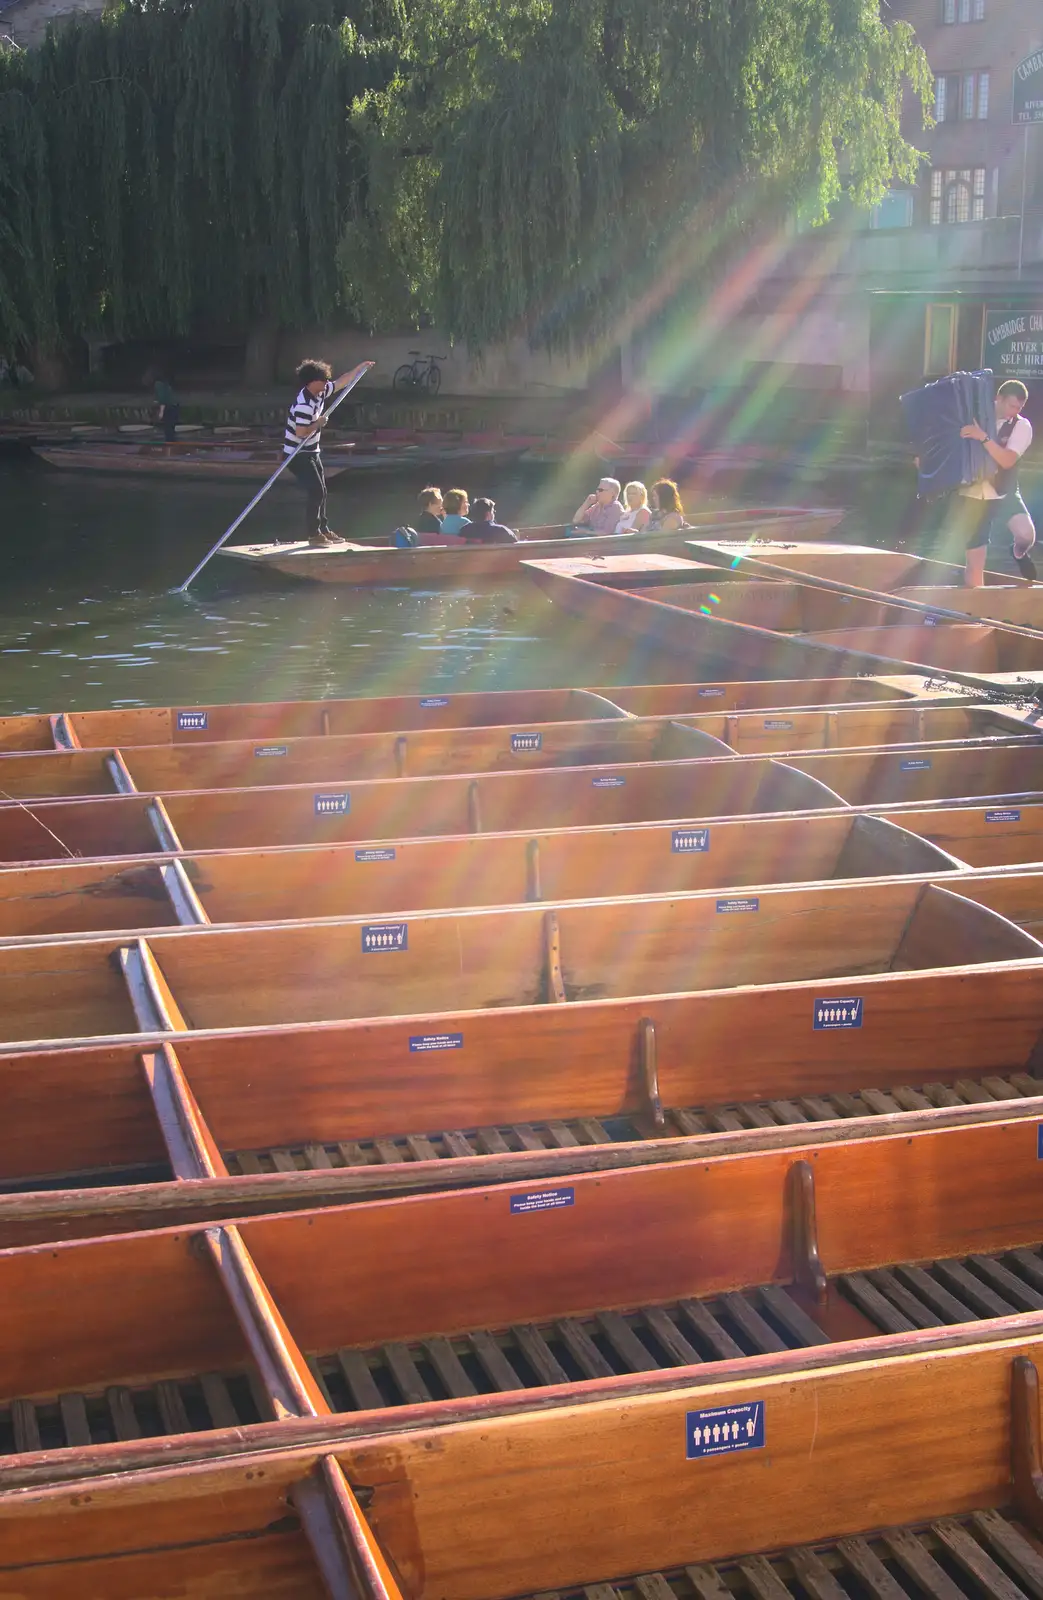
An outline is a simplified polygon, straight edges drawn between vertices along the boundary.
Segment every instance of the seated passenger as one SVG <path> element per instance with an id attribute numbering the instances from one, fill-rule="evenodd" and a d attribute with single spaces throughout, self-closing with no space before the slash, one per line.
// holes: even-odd
<path id="1" fill-rule="evenodd" d="M 495 522 L 495 503 L 488 499 L 480 498 L 473 503 L 471 521 L 463 528 L 463 537 L 470 543 L 497 544 L 506 544 L 519 542 L 517 534 L 505 526 Z"/>
<path id="2" fill-rule="evenodd" d="M 439 487 L 429 486 L 423 489 L 418 496 L 420 514 L 415 525 L 417 532 L 432 534 L 441 532 L 442 528 L 443 506 L 442 495 Z"/>
<path id="3" fill-rule="evenodd" d="M 468 515 L 469 507 L 466 491 L 456 488 L 447 491 L 443 498 L 444 513 L 441 525 L 441 534 L 458 536 L 462 534 L 469 521 Z"/>
<path id="4" fill-rule="evenodd" d="M 620 519 L 624 515 L 624 508 L 619 499 L 620 483 L 613 478 L 602 478 L 595 493 L 587 496 L 575 514 L 571 526 L 575 533 L 594 534 L 613 534 Z"/>
<path id="5" fill-rule="evenodd" d="M 648 494 L 644 484 L 637 480 L 627 483 L 623 491 L 623 496 L 627 509 L 625 514 L 619 520 L 614 530 L 617 535 L 641 531 L 647 526 L 651 515 L 648 504 Z"/>
<path id="6" fill-rule="evenodd" d="M 652 512 L 644 531 L 648 533 L 680 530 L 686 527 L 682 502 L 676 483 L 671 480 L 663 479 L 654 484 L 651 491 Z"/>

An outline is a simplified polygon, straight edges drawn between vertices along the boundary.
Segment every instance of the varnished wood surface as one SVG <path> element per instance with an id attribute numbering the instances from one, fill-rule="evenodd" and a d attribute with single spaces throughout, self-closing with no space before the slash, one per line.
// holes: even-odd
<path id="1" fill-rule="evenodd" d="M 789 710 L 786 716 L 768 716 L 755 712 L 644 719 L 604 716 L 598 720 L 543 723 L 530 719 L 505 727 L 302 737 L 258 744 L 254 738 L 198 744 L 123 746 L 114 754 L 90 749 L 10 754 L 2 763 L 0 795 L 8 801 L 85 794 L 110 794 L 118 787 L 150 793 L 384 779 L 641 763 L 675 759 L 784 754 L 800 750 L 994 741 L 1040 744 L 1039 733 L 997 708 L 927 706 L 820 711 Z M 591 705 L 577 711 L 601 709 L 591 696 Z M 119 786 L 112 769 L 121 762 Z"/>
<path id="2" fill-rule="evenodd" d="M 211 923 L 294 920 L 350 914 L 381 916 L 395 912 L 649 893 L 685 892 L 705 888 L 907 873 L 957 872 L 962 863 L 925 839 L 881 818 L 835 814 L 814 818 L 764 818 L 756 823 L 726 821 L 700 833 L 663 827 L 481 836 L 399 842 L 389 847 L 357 850 L 349 845 L 263 851 L 235 851 L 182 860 L 185 878 Z M 64 861 L 45 866 L 0 870 L 0 939 L 176 925 L 179 919 L 158 862 L 143 857 L 111 863 Z"/>
<path id="3" fill-rule="evenodd" d="M 907 699 L 910 689 L 893 688 L 869 679 L 824 679 L 715 684 L 660 684 L 584 689 L 473 692 L 312 701 L 247 703 L 162 708 L 140 707 L 67 714 L 66 729 L 82 748 L 173 743 L 191 745 L 238 738 L 265 739 L 507 725 L 512 722 L 570 720 L 625 708 L 639 715 L 846 702 L 863 703 Z M 0 751 L 50 750 L 56 747 L 55 730 L 46 714 L 0 717 Z"/>
<path id="4" fill-rule="evenodd" d="M 983 905 L 928 882 L 884 878 L 853 884 L 768 887 L 733 901 L 711 893 L 555 905 L 565 997 L 571 1002 L 780 983 L 820 983 L 867 974 L 1043 956 L 1039 941 Z M 546 907 L 542 905 L 422 914 L 386 924 L 344 920 L 235 928 L 204 927 L 158 930 L 142 954 L 177 1028 L 238 1027 L 359 1017 L 439 1015 L 450 1011 L 542 1005 L 554 999 L 546 954 Z M 120 938 L 103 934 L 6 946 L 0 974 L 0 1028 L 7 1043 L 128 1033 L 142 1027 L 120 969 Z M 1027 875 L 1043 897 L 1043 876 Z"/>

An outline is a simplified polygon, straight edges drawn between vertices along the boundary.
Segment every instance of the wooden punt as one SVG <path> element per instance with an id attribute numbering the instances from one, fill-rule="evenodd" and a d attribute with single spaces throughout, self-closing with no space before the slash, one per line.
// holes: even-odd
<path id="1" fill-rule="evenodd" d="M 389 546 L 343 544 L 343 548 L 312 548 L 302 543 L 224 546 L 218 556 L 258 569 L 306 581 L 346 585 L 385 584 L 411 586 L 448 581 L 469 581 L 517 573 L 522 560 L 566 553 L 595 557 L 607 546 L 618 548 L 620 541 L 615 535 L 583 538 L 526 539 L 512 546 L 432 546 L 402 549 Z M 692 528 L 742 529 L 752 534 L 780 526 L 800 539 L 833 530 L 843 513 L 829 510 L 739 508 L 733 511 L 715 510 L 694 514 L 687 529 L 673 532 L 621 536 L 633 552 L 683 551 Z"/>
<path id="2" fill-rule="evenodd" d="M 978 617 L 1034 628 L 1043 627 L 1043 592 L 1027 580 L 988 571 L 982 588 L 963 588 L 964 568 L 953 564 L 886 549 L 837 544 L 761 539 L 749 545 L 733 541 L 690 541 L 689 548 L 696 559 L 719 561 L 727 571 L 774 578 L 808 577 L 863 593 L 873 592 Z"/>
<path id="3" fill-rule="evenodd" d="M 266 739 L 473 727 L 502 727 L 515 723 L 587 720 L 623 714 L 658 715 L 845 703 L 857 704 L 898 701 L 916 696 L 918 681 L 827 678 L 814 680 L 644 685 L 606 688 L 476 692 L 294 702 L 246 703 L 189 707 L 139 707 L 97 711 L 0 717 L 0 752 L 158 744 L 195 744 L 239 738 Z"/>
<path id="4" fill-rule="evenodd" d="M 6 1312 L 0 1336 L 0 1449 L 5 1486 L 44 1472 L 52 1480 L 218 1451 L 229 1456 L 335 1429 L 387 1451 L 389 1434 L 488 1422 L 505 1415 L 552 1418 L 566 1431 L 577 1404 L 596 1435 L 596 1404 L 626 1394 L 636 1412 L 669 1395 L 684 1444 L 677 1392 L 724 1380 L 754 1382 L 778 1365 L 790 1377 L 828 1367 L 858 1371 L 874 1356 L 885 1367 L 914 1353 L 925 1368 L 963 1342 L 1043 1341 L 1043 1230 L 1038 1209 L 1037 1128 L 1017 1118 L 865 1140 L 573 1176 L 563 1189 L 512 1184 L 243 1220 L 203 1230 L 164 1230 L 2 1252 L 0 1278 Z"/>
<path id="5" fill-rule="evenodd" d="M 5 946 L 0 972 L 0 1041 L 7 1044 L 121 1035 L 391 1016 L 434 1017 L 451 1012 L 560 1004 L 784 983 L 818 986 L 828 980 L 1043 956 L 1043 944 L 979 902 L 989 885 L 975 883 L 974 898 L 908 877 L 831 884 L 760 888 L 757 896 L 717 897 L 715 892 L 423 913 L 401 920 L 372 922 L 346 918 L 237 928 L 186 926 L 131 939 L 112 931 Z M 1043 873 L 1023 891 L 1043 900 Z"/>
<path id="6" fill-rule="evenodd" d="M 704 565 L 661 554 L 645 557 L 618 555 L 599 561 L 525 558 L 524 566 L 552 601 L 593 629 L 613 629 L 642 644 L 680 652 L 700 671 L 724 677 L 717 664 L 730 663 L 728 670 L 753 678 L 771 672 L 805 676 L 943 668 L 958 681 L 975 681 L 967 675 L 1043 670 L 1043 639 L 1037 632 L 995 622 L 966 620 L 872 593 L 837 593 L 813 584 L 764 578 L 745 581 L 722 571 L 708 581 Z"/>
<path id="7" fill-rule="evenodd" d="M 51 467 L 69 471 L 121 476 L 147 476 L 170 477 L 187 480 L 230 480 L 262 482 L 271 476 L 282 458 L 281 449 L 274 445 L 250 447 L 223 442 L 205 443 L 193 439 L 190 443 L 177 442 L 172 447 L 162 442 L 138 443 L 75 443 L 50 447 L 34 446 L 32 453 Z M 349 468 L 351 445 L 342 445 L 323 452 L 326 480 L 331 482 Z"/>
<path id="8" fill-rule="evenodd" d="M 501 1182 L 562 1182 L 571 1174 L 866 1137 L 1021 1116 L 1034 1125 L 1043 1117 L 1043 997 L 1036 960 L 865 976 L 814 983 L 452 1014 L 448 1016 L 196 1033 L 11 1052 L 0 1056 L 0 1248 L 254 1213 Z M 857 1026 L 817 1027 L 821 1011 L 858 1002 Z"/>
<path id="9" fill-rule="evenodd" d="M 0 804 L 0 862 L 325 843 L 356 841 L 360 845 L 463 833 L 552 830 L 673 819 L 684 821 L 845 807 L 843 800 L 815 779 L 776 758 L 746 758 L 707 762 L 680 761 L 620 767 L 565 769 L 425 779 L 372 780 L 345 787 L 327 785 L 176 793 L 165 798 L 131 794 Z"/>
<path id="10" fill-rule="evenodd" d="M 694 717 L 642 719 L 610 714 L 592 722 L 527 723 L 491 729 L 458 729 L 290 738 L 278 743 L 239 740 L 196 745 L 165 745 L 7 754 L 0 769 L 0 796 L 7 801 L 74 795 L 280 787 L 301 783 L 358 781 L 524 771 L 753 755 L 785 755 L 795 751 L 872 746 L 916 748 L 957 743 L 1031 745 L 1041 743 L 1041 733 L 1018 718 L 993 707 L 925 706 L 787 712 L 786 716 L 758 713 L 712 713 Z"/>
<path id="11" fill-rule="evenodd" d="M 618 830 L 591 829 L 401 841 L 390 847 L 357 848 L 349 844 L 215 853 L 204 857 L 143 855 L 89 863 L 65 858 L 46 865 L 0 870 L 0 940 L 122 929 L 130 931 L 205 921 L 215 924 L 317 919 L 325 916 L 374 915 L 566 899 L 606 899 L 635 894 L 664 894 L 747 885 L 959 871 L 966 863 L 914 833 L 878 817 L 840 813 L 815 817 L 764 817 L 754 823 L 732 819 L 694 830 L 653 824 Z M 1021 838 L 1022 861 L 1043 859 L 1043 843 L 1032 828 Z M 920 828 L 942 827 L 945 813 L 925 813 Z"/>
<path id="12" fill-rule="evenodd" d="M 572 1407 L 518 1411 L 503 1400 L 495 1417 L 475 1421 L 461 1399 L 453 1427 L 426 1423 L 364 1439 L 322 1421 L 295 1426 L 296 1447 L 95 1479 L 87 1486 L 41 1484 L 0 1498 L 0 1553 L 11 1595 L 35 1600 L 70 1591 L 97 1600 L 197 1600 L 234 1594 L 238 1600 L 423 1600 L 501 1600 L 548 1595 L 603 1600 L 783 1600 L 843 1600 L 851 1594 L 883 1600 L 1034 1600 L 1043 1584 L 1038 1337 L 1027 1328 L 1002 1337 L 933 1336 L 923 1358 L 911 1338 L 905 1355 L 794 1371 L 792 1354 L 762 1358 L 753 1384 L 726 1365 L 678 1378 L 670 1391 L 645 1394 L 641 1380 L 620 1381 Z M 726 1419 L 754 1433 L 733 1453 L 695 1447 L 695 1429 Z"/>

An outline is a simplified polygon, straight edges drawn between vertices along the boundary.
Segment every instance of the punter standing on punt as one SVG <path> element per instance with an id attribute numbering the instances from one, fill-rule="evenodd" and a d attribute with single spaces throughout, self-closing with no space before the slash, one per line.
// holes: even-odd
<path id="1" fill-rule="evenodd" d="M 284 436 L 284 455 L 291 455 L 302 441 L 306 441 L 288 467 L 304 489 L 307 496 L 305 514 L 306 537 L 312 545 L 322 547 L 340 542 L 330 529 L 327 520 L 327 491 L 320 449 L 320 431 L 326 421 L 325 407 L 333 396 L 347 385 L 353 374 L 347 372 L 334 381 L 329 363 L 308 358 L 300 364 L 296 373 L 300 389 L 288 413 Z"/>
<path id="2" fill-rule="evenodd" d="M 1035 542 L 1035 527 L 1018 485 L 1018 466 L 1020 459 L 1032 443 L 1033 433 L 1030 422 L 1020 414 L 1029 397 L 1026 386 L 1018 380 L 1008 380 L 1000 385 L 996 396 L 997 440 L 993 441 L 976 422 L 961 428 L 961 437 L 978 440 L 999 470 L 993 477 L 960 489 L 961 497 L 983 501 L 980 520 L 967 545 L 965 586 L 983 586 L 989 536 L 1003 527 L 1010 535 L 1014 563 L 1023 577 L 1033 580 L 1037 577 L 1036 567 L 1029 554 Z"/>

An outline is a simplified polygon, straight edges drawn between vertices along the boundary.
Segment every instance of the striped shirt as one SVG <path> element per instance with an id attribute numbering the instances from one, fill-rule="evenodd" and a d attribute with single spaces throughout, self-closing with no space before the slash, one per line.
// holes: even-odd
<path id="1" fill-rule="evenodd" d="M 302 430 L 312 425 L 323 413 L 327 402 L 334 393 L 334 382 L 327 381 L 318 396 L 313 396 L 306 388 L 302 388 L 289 410 L 284 433 L 284 454 L 290 455 L 301 442 L 298 429 Z M 315 433 L 302 447 L 301 454 L 319 454 L 321 434 Z"/>

